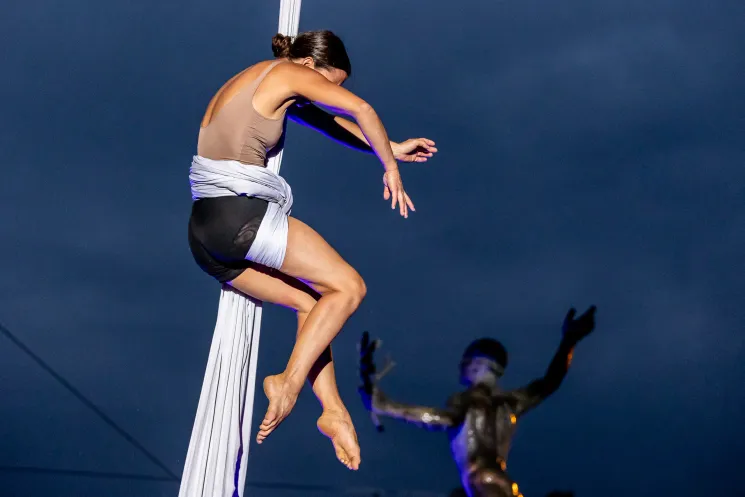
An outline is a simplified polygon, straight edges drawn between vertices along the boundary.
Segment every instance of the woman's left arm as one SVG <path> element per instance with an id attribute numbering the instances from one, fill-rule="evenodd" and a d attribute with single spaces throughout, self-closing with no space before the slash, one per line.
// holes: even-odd
<path id="1" fill-rule="evenodd" d="M 335 141 L 350 148 L 367 153 L 374 154 L 373 150 L 368 143 L 363 134 L 358 126 L 350 121 L 326 112 L 309 102 L 293 104 L 287 111 L 288 118 L 299 124 L 309 127 L 321 133 Z"/>
<path id="2" fill-rule="evenodd" d="M 294 104 L 287 111 L 288 117 L 299 124 L 312 128 L 339 143 L 355 150 L 370 154 L 374 153 L 358 125 L 351 121 L 329 113 L 309 102 Z M 435 143 L 431 140 L 423 138 L 410 139 L 402 143 L 390 142 L 392 150 L 396 159 L 405 162 L 424 162 L 436 152 Z"/>

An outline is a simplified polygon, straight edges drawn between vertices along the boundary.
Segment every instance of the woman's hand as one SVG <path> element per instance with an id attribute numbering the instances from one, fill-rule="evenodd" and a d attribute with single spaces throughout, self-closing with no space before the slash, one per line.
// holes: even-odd
<path id="1" fill-rule="evenodd" d="M 401 143 L 391 142 L 391 147 L 395 158 L 400 161 L 405 162 L 425 162 L 437 152 L 434 141 L 424 138 L 417 138 L 413 139 L 409 139 Z"/>
<path id="2" fill-rule="evenodd" d="M 391 208 L 395 209 L 397 203 L 399 206 L 400 212 L 403 217 L 408 218 L 408 209 L 415 211 L 414 205 L 408 195 L 404 190 L 401 178 L 398 169 L 390 169 L 383 175 L 384 191 L 383 196 L 385 200 L 392 200 Z"/>

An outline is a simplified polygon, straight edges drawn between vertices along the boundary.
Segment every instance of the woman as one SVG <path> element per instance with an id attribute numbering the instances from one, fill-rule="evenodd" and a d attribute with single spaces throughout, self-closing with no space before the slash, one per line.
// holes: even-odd
<path id="1" fill-rule="evenodd" d="M 271 43 L 276 60 L 257 63 L 231 78 L 211 100 L 201 123 L 198 145 L 190 176 L 194 201 L 189 226 L 189 245 L 198 265 L 211 276 L 254 298 L 292 308 L 298 313 L 297 340 L 284 372 L 265 378 L 263 387 L 270 403 L 257 435 L 257 443 L 262 443 L 290 412 L 307 377 L 324 410 L 317 423 L 319 430 L 332 440 L 338 460 L 355 471 L 360 465 L 360 452 L 351 418 L 339 395 L 336 384 L 330 344 L 365 296 L 366 288 L 361 276 L 312 228 L 288 215 L 292 201 L 290 188 L 282 178 L 265 168 L 267 154 L 281 139 L 285 115 L 305 125 L 311 126 L 345 145 L 377 155 L 384 168 L 384 198 L 405 217 L 415 207 L 403 188 L 396 161 L 424 162 L 436 152 L 433 141 L 421 138 L 397 144 L 389 141 L 385 129 L 371 105 L 340 86 L 351 75 L 351 65 L 342 41 L 330 31 L 302 32 L 294 41 L 278 33 Z M 311 102 L 354 118 L 357 124 L 324 112 Z"/>

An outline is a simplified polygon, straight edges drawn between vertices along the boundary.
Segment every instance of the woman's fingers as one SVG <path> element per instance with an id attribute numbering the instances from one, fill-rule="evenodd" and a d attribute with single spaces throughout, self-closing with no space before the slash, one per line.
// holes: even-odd
<path id="1" fill-rule="evenodd" d="M 391 210 L 394 210 L 398 204 L 400 215 L 407 219 L 409 209 L 415 211 L 413 203 L 403 187 L 400 177 L 397 172 L 389 171 L 384 176 L 384 187 L 383 196 L 384 200 L 391 200 Z"/>
<path id="2" fill-rule="evenodd" d="M 397 160 L 404 162 L 426 162 L 427 158 L 432 157 L 437 150 L 434 146 L 435 142 L 425 138 L 412 138 L 400 145 L 405 152 L 396 155 Z"/>
<path id="3" fill-rule="evenodd" d="M 408 195 L 409 194 L 404 193 L 405 197 L 406 203 L 411 210 L 415 212 L 415 208 L 413 203 Z"/>
<path id="4" fill-rule="evenodd" d="M 416 162 L 426 162 L 428 158 L 433 156 L 433 154 L 431 153 L 422 152 L 418 152 L 414 158 L 415 163 Z"/>
<path id="5" fill-rule="evenodd" d="M 419 146 L 420 146 L 431 152 L 437 152 L 437 148 L 435 148 L 435 142 L 431 140 L 425 138 L 421 138 L 418 140 Z"/>
<path id="6" fill-rule="evenodd" d="M 402 190 L 401 185 L 397 184 L 391 186 L 391 209 L 395 209 L 397 205 L 402 216 L 406 217 L 406 211 L 405 213 L 406 206 L 403 200 L 403 194 Z"/>

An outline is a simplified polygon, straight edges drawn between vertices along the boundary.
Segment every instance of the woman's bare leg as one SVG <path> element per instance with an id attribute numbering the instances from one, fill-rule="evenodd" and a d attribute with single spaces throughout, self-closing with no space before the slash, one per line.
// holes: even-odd
<path id="1" fill-rule="evenodd" d="M 331 345 L 324 350 L 324 351 L 313 366 L 308 378 L 314 392 L 323 408 L 323 412 L 317 422 L 318 429 L 331 440 L 335 450 L 337 458 L 350 469 L 357 470 L 361 462 L 359 445 L 356 433 L 350 416 L 339 395 L 336 380 Z M 298 313 L 299 329 L 303 328 L 303 323 L 307 316 Z"/>
<path id="2" fill-rule="evenodd" d="M 357 272 L 317 233 L 307 225 L 291 217 L 289 223 L 288 244 L 282 272 L 306 282 L 322 295 L 307 317 L 284 372 L 264 379 L 264 389 L 269 401 L 269 407 L 260 428 L 257 440 L 262 440 L 271 433 L 293 408 L 305 377 L 309 374 L 313 365 L 339 332 L 346 321 L 360 304 L 366 293 L 365 284 Z"/>
<path id="3" fill-rule="evenodd" d="M 311 386 L 323 409 L 323 413 L 319 421 L 319 429 L 333 441 L 338 459 L 352 469 L 357 469 L 359 462 L 359 446 L 348 412 L 342 401 L 337 388 L 331 349 L 329 345 L 314 364 L 308 376 Z M 303 283 L 279 272 L 258 266 L 254 269 L 248 269 L 230 283 L 233 287 L 246 294 L 263 301 L 277 304 L 294 309 L 298 319 L 298 335 L 302 332 L 303 326 L 311 310 L 321 296 Z M 340 420 L 343 426 L 337 426 Z"/>
<path id="4" fill-rule="evenodd" d="M 322 353 L 312 367 L 308 376 L 308 380 L 316 397 L 324 410 L 339 411 L 347 411 L 339 394 L 336 379 L 331 346 L 328 346 Z M 297 311 L 298 323 L 298 337 L 299 337 L 309 312 L 303 312 Z"/>

